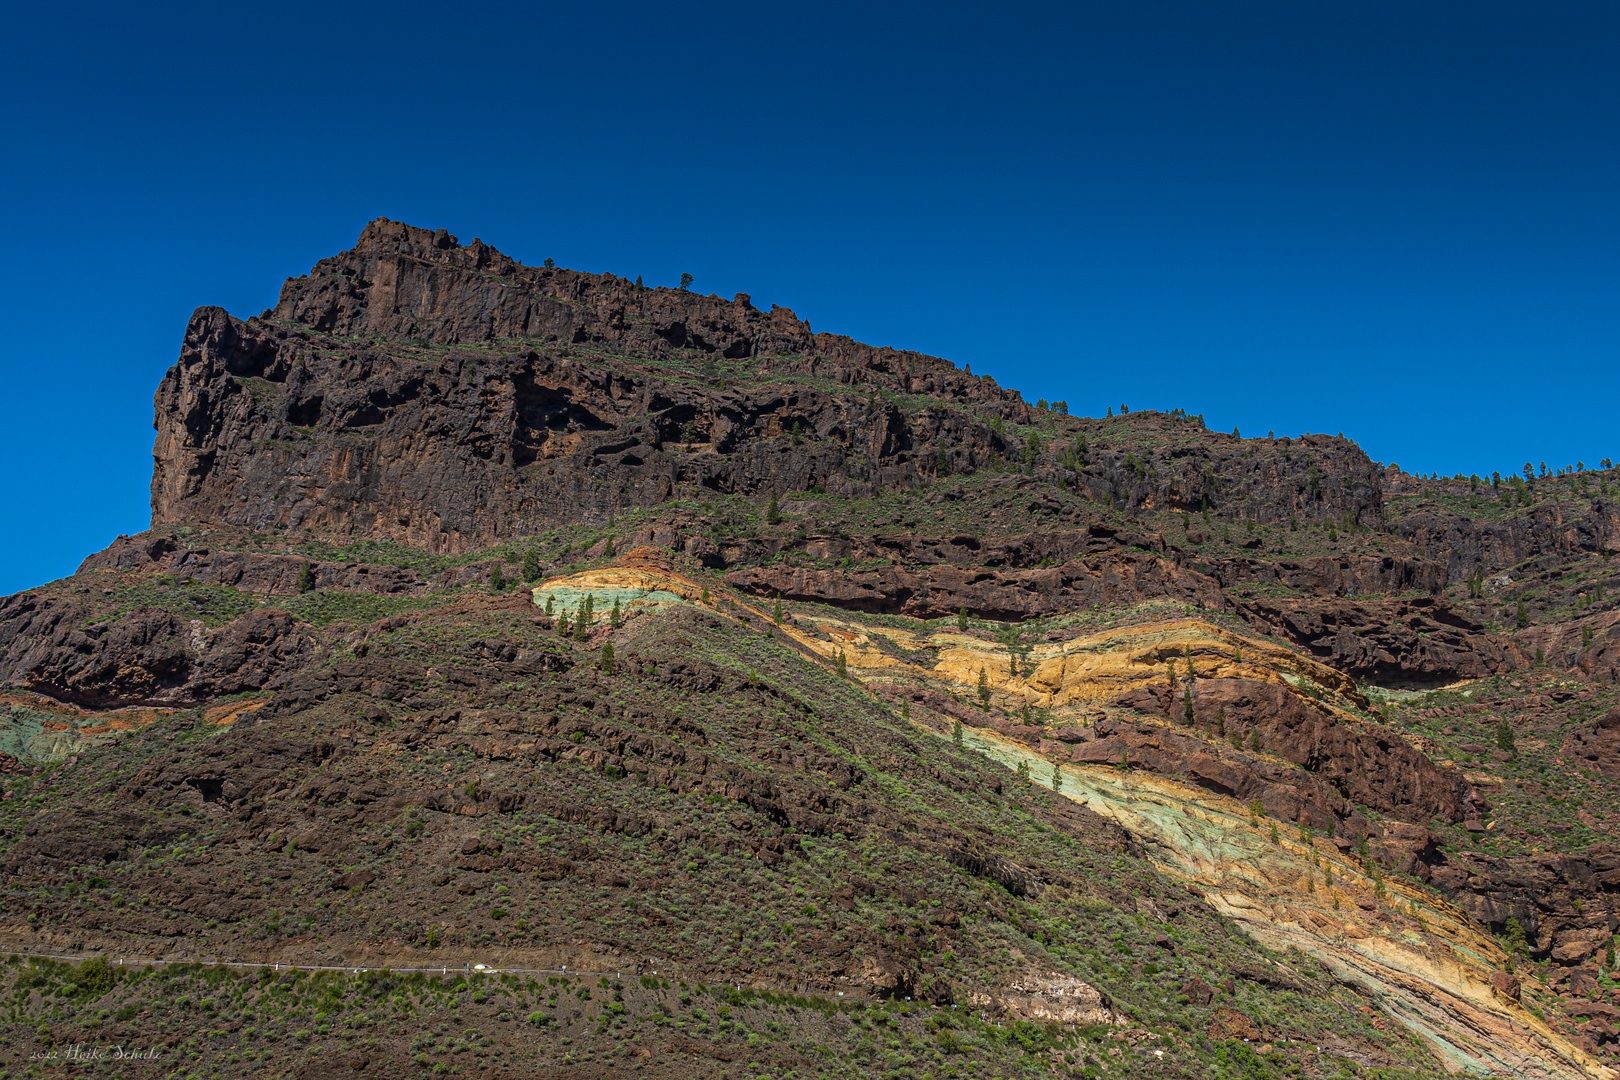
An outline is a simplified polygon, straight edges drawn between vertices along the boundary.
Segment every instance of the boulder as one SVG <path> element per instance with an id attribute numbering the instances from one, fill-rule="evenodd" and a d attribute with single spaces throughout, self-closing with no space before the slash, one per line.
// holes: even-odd
<path id="1" fill-rule="evenodd" d="M 1555 944 L 1551 951 L 1552 960 L 1562 964 L 1571 965 L 1580 963 L 1592 955 L 1596 950 L 1598 944 L 1589 938 L 1582 936 L 1570 936 Z"/>
<path id="2" fill-rule="evenodd" d="M 1214 1008 L 1208 1028 L 1209 1038 L 1219 1041 L 1240 1039 L 1251 1040 L 1258 1039 L 1261 1035 L 1260 1028 L 1246 1015 L 1232 1008 L 1222 1006 Z"/>

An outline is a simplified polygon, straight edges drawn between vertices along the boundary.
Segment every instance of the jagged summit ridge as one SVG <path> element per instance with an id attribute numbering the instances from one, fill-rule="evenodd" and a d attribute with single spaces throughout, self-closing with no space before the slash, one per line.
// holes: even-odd
<path id="1" fill-rule="evenodd" d="M 1210 509 L 1268 519 L 1381 521 L 1379 471 L 1358 448 L 1342 439 L 1310 435 L 1293 454 L 1254 456 L 1255 444 L 1206 432 L 1192 421 L 1167 422 L 1184 444 L 1159 461 L 1120 451 L 1085 458 L 1085 423 L 1058 410 L 1033 408 L 1017 393 L 941 359 L 814 332 L 785 307 L 762 314 L 742 294 L 730 302 L 669 288 L 645 288 L 614 275 L 522 266 L 487 245 L 380 219 L 368 226 L 356 247 L 285 283 L 277 308 L 243 322 L 216 308 L 200 308 L 188 327 L 180 358 L 157 390 L 152 498 L 154 524 L 219 523 L 261 528 L 298 527 L 391 540 L 437 551 L 459 551 L 705 492 L 755 497 L 801 491 L 870 496 L 1020 462 L 1023 471 L 1121 509 Z M 1235 488 L 1220 476 L 1241 471 Z"/>
<path id="2" fill-rule="evenodd" d="M 437 344 L 491 343 L 504 338 L 568 344 L 632 344 L 655 355 L 686 348 L 722 359 L 740 360 L 758 356 L 805 357 L 820 365 L 850 369 L 848 381 L 860 383 L 859 370 L 914 375 L 920 391 L 931 376 L 948 395 L 994 388 L 994 379 L 973 380 L 947 360 L 911 351 L 863 344 L 843 335 L 816 333 L 790 309 L 774 305 L 768 313 L 757 310 L 745 292 L 728 301 L 679 289 L 640 286 L 614 274 L 522 265 L 478 239 L 464 246 L 444 229 L 433 231 L 379 218 L 366 226 L 353 249 L 319 262 L 308 275 L 285 282 L 277 306 L 264 314 L 337 336 L 379 334 L 394 340 L 418 339 Z M 1018 402 L 1015 390 L 992 396 Z"/>

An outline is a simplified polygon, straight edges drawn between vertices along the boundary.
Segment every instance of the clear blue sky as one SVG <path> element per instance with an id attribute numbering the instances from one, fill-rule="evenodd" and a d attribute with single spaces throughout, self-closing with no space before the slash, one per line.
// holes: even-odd
<path id="1" fill-rule="evenodd" d="M 1065 398 L 1076 412 L 1185 406 L 1219 429 L 1346 432 L 1381 461 L 1450 473 L 1620 458 L 1620 8 L 1613 3 L 1132 3 L 1049 5 L 398 4 L 126 5 L 11 4 L 4 8 L 0 180 L 8 256 L 0 266 L 0 368 L 6 391 L 0 593 L 69 573 L 83 555 L 147 524 L 152 395 L 194 306 L 218 303 L 243 316 L 272 304 L 282 279 L 343 248 L 378 214 L 485 240 L 518 258 L 673 282 L 689 270 L 698 289 L 791 306 L 817 328 L 943 355 L 1036 397 Z"/>

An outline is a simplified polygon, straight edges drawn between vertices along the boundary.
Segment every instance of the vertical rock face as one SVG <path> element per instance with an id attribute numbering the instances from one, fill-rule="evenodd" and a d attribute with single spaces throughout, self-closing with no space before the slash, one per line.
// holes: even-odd
<path id="1" fill-rule="evenodd" d="M 235 323 L 215 308 L 194 317 L 182 358 L 158 389 L 153 491 L 154 522 L 215 521 L 264 528 L 279 524 L 390 539 L 434 550 L 466 550 L 559 524 L 606 519 L 619 510 L 664 502 L 679 490 L 745 494 L 823 486 L 834 493 L 855 494 L 921 482 L 914 443 L 949 439 L 962 455 L 985 455 L 994 443 L 990 429 L 957 416 L 941 416 L 912 430 L 891 405 L 815 390 L 763 394 L 696 387 L 644 371 L 615 371 L 523 347 L 506 353 L 441 350 L 394 351 L 361 345 L 335 356 L 313 347 L 304 335 Z"/>
<path id="2" fill-rule="evenodd" d="M 1522 515 L 1503 521 L 1482 520 L 1439 509 L 1426 509 L 1403 518 L 1396 527 L 1399 535 L 1432 559 L 1445 564 L 1452 580 L 1461 580 L 1477 569 L 1490 573 L 1535 559 L 1557 562 L 1602 551 L 1620 541 L 1620 502 L 1600 497 L 1576 501 L 1540 503 Z"/>
<path id="3" fill-rule="evenodd" d="M 285 283 L 278 306 L 245 323 L 216 308 L 199 308 L 187 329 L 179 360 L 157 389 L 152 497 L 154 525 L 212 521 L 261 528 L 281 525 L 393 540 L 438 551 L 460 551 L 689 494 L 816 490 L 860 497 L 1011 462 L 1109 505 L 1148 511 L 1209 509 L 1261 522 L 1381 522 L 1380 472 L 1353 443 L 1328 437 L 1241 442 L 1183 418 L 1163 417 L 1164 444 L 1083 447 L 1097 423 L 1055 414 L 1060 443 L 1022 432 L 1037 416 L 1018 394 L 934 357 L 815 332 L 784 307 L 761 313 L 742 293 L 731 301 L 569 270 L 522 266 L 485 244 L 380 219 L 367 227 L 356 247 Z"/>

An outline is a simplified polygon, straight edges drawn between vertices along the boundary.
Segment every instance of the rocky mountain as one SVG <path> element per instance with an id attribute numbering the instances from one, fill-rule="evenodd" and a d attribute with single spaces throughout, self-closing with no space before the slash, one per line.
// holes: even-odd
<path id="1" fill-rule="evenodd" d="M 74 576 L 0 600 L 0 876 L 8 893 L 5 1052 L 141 1036 L 181 1063 L 223 1075 L 393 1075 L 1304 1076 L 1401 1075 L 1606 1076 L 1620 1051 L 1614 953 L 1620 725 L 1616 475 L 1609 463 L 1489 477 L 1410 477 L 1342 437 L 1218 434 L 1184 410 L 1083 417 L 935 358 L 816 332 L 789 310 L 511 260 L 487 245 L 380 219 L 251 319 L 200 307 L 156 396 L 151 530 L 88 557 Z"/>

